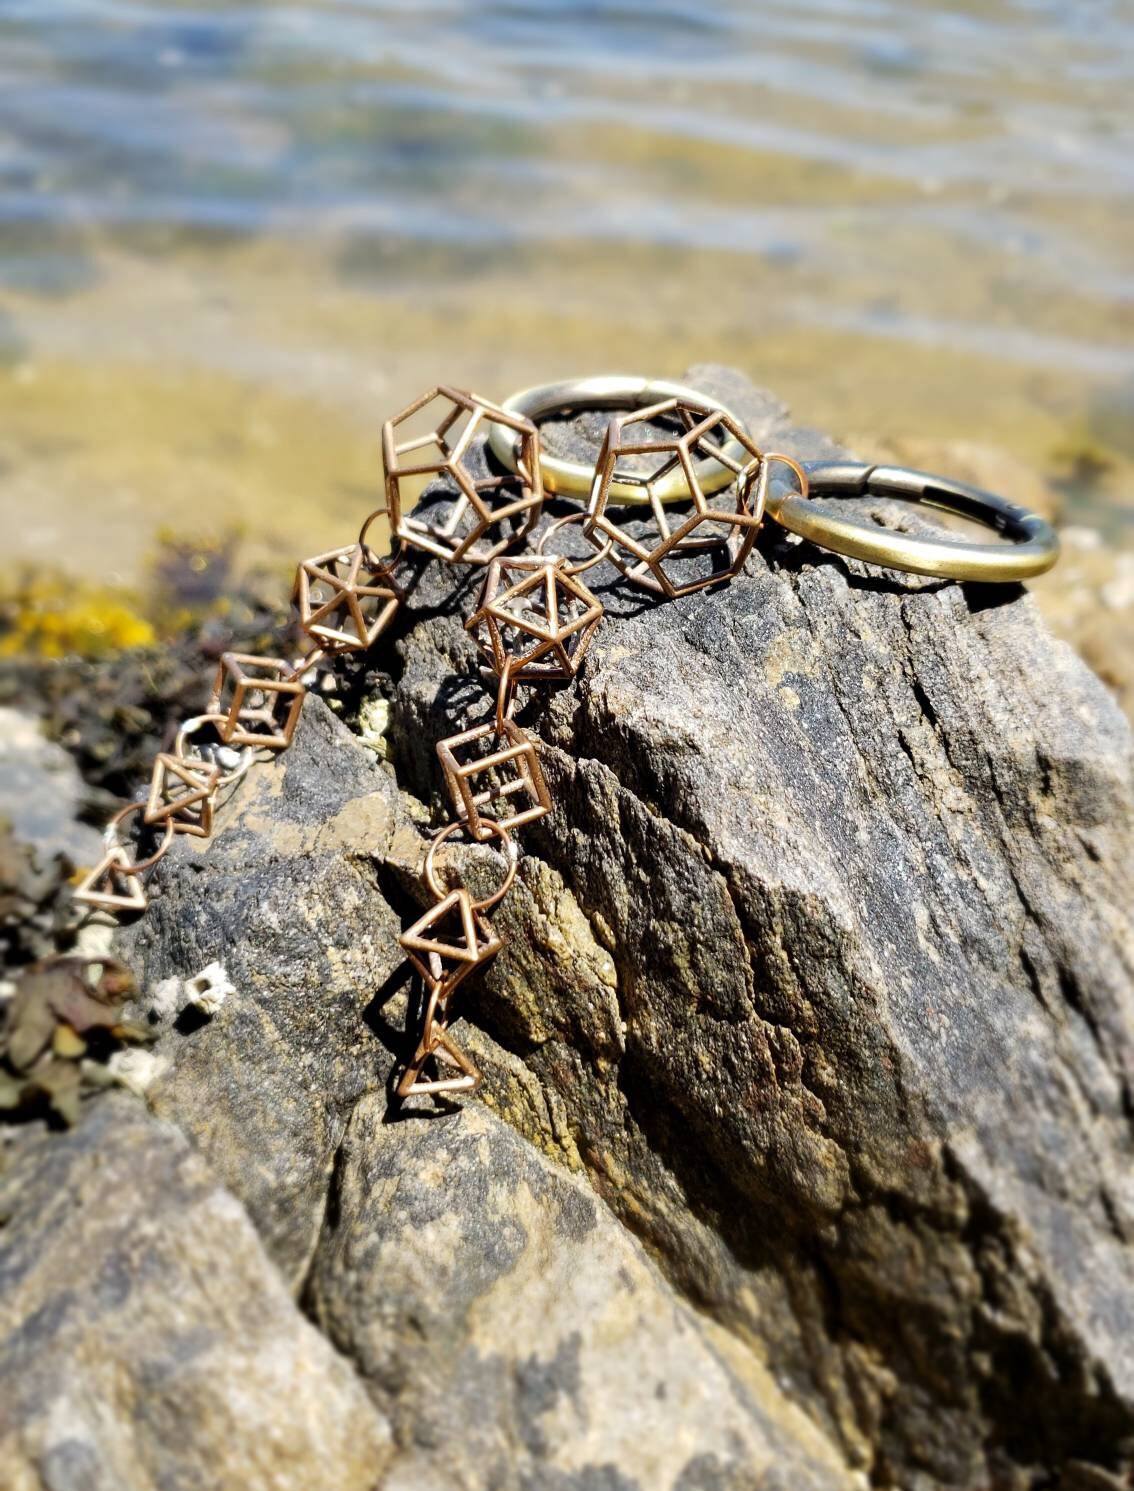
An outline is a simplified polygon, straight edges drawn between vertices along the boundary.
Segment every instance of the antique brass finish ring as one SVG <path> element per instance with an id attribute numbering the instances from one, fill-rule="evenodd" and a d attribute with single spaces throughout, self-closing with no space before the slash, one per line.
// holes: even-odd
<path id="1" fill-rule="evenodd" d="M 810 493 L 767 494 L 766 513 L 793 532 L 823 548 L 892 569 L 943 578 L 989 582 L 1019 582 L 1049 570 L 1059 555 L 1059 539 L 1044 518 L 989 492 L 952 479 L 905 468 L 819 461 L 805 466 Z M 910 501 L 975 520 L 1012 541 L 1011 545 L 893 532 L 870 520 L 839 516 L 832 508 L 812 500 L 826 497 L 876 497 Z"/>
<path id="2" fill-rule="evenodd" d="M 508 869 L 503 882 L 493 895 L 482 900 L 472 902 L 472 910 L 478 914 L 489 910 L 503 898 L 511 887 L 518 869 L 518 848 L 515 840 L 503 826 L 487 815 L 481 814 L 479 821 L 490 837 L 499 838 L 508 858 Z M 449 824 L 431 839 L 424 866 L 424 879 L 434 897 L 440 902 L 450 893 L 440 884 L 436 874 L 435 857 L 437 849 L 454 834 L 467 830 L 467 825 L 460 821 Z"/>
<path id="3" fill-rule="evenodd" d="M 122 848 L 118 834 L 119 825 L 132 814 L 142 811 L 145 806 L 143 802 L 131 803 L 117 812 L 108 822 L 104 831 L 104 845 L 107 850 Z M 175 831 L 172 816 L 165 821 L 163 837 L 157 850 L 150 856 L 141 861 L 132 862 L 129 866 L 129 873 L 135 875 L 145 871 L 157 863 L 169 849 Z"/>
<path id="4" fill-rule="evenodd" d="M 522 416 L 536 423 L 549 415 L 583 409 L 639 409 L 677 397 L 709 410 L 725 411 L 743 430 L 744 424 L 717 399 L 676 383 L 626 376 L 608 375 L 562 381 L 524 390 L 510 396 L 501 406 L 511 415 Z M 589 497 L 594 479 L 594 466 L 553 456 L 541 448 L 541 467 L 545 491 L 584 498 Z M 697 478 L 705 495 L 730 486 L 735 473 L 709 455 L 695 463 Z M 640 479 L 630 480 L 616 472 L 611 482 L 607 499 L 610 503 L 643 505 L 651 500 Z M 502 425 L 492 425 L 488 439 L 494 455 L 514 472 L 517 466 L 516 435 Z M 679 468 L 653 487 L 656 500 L 669 503 L 686 500 L 691 496 L 684 472 Z M 750 457 L 734 440 L 721 447 L 737 463 L 743 465 Z"/>
<path id="5" fill-rule="evenodd" d="M 551 560 L 560 562 L 566 574 L 577 575 L 604 561 L 613 550 L 614 540 L 608 535 L 598 551 L 585 560 L 571 561 L 562 556 L 546 556 Z M 586 509 L 563 516 L 550 524 L 541 534 L 534 547 L 537 554 L 545 555 L 544 545 L 553 534 L 563 527 L 575 523 L 584 523 L 588 521 L 589 513 Z"/>
<path id="6" fill-rule="evenodd" d="M 174 744 L 174 754 L 181 759 L 191 759 L 186 748 L 188 742 L 192 735 L 205 726 L 211 724 L 217 726 L 227 721 L 228 716 L 220 713 L 208 712 L 185 720 L 178 729 Z M 220 775 L 216 784 L 218 788 L 226 787 L 241 779 L 252 765 L 254 754 L 253 747 L 245 745 L 240 752 L 240 758 L 236 766 Z"/>

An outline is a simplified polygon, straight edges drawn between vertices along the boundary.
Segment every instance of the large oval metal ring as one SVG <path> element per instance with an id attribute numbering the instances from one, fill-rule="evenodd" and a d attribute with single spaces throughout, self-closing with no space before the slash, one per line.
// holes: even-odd
<path id="1" fill-rule="evenodd" d="M 823 548 L 888 568 L 935 577 L 986 582 L 1019 582 L 1049 570 L 1059 555 L 1059 539 L 1047 520 L 994 494 L 949 478 L 900 467 L 831 462 L 805 464 L 810 496 L 796 493 L 767 494 L 766 513 L 786 528 Z M 887 530 L 871 520 L 841 516 L 816 498 L 875 497 L 909 501 L 967 518 L 994 530 L 1010 543 L 932 537 Z"/>
<path id="2" fill-rule="evenodd" d="M 550 415 L 586 409 L 638 409 L 675 398 L 691 400 L 707 408 L 726 412 L 743 429 L 747 427 L 723 403 L 704 393 L 673 382 L 618 375 L 602 375 L 547 384 L 517 392 L 504 401 L 502 407 L 511 414 L 537 421 Z M 595 476 L 594 465 L 572 461 L 548 454 L 541 444 L 541 467 L 545 491 L 584 498 L 589 497 Z M 709 455 L 696 462 L 694 470 L 706 496 L 730 485 L 736 473 Z M 495 423 L 489 428 L 489 442 L 494 455 L 513 472 L 517 465 L 515 432 Z M 640 480 L 621 478 L 617 472 L 609 487 L 608 502 L 615 504 L 644 504 L 650 500 Z M 654 485 L 655 498 L 666 503 L 689 499 L 690 491 L 683 471 L 678 467 L 668 479 Z M 730 441 L 721 449 L 742 466 L 750 457 L 736 441 Z"/>

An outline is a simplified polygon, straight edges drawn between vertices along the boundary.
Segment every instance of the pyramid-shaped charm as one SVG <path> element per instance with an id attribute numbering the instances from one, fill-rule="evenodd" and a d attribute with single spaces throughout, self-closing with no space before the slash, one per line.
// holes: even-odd
<path id="1" fill-rule="evenodd" d="M 461 886 L 436 904 L 400 936 L 399 942 L 411 961 L 430 987 L 436 986 L 443 1003 L 466 975 L 491 960 L 503 946 L 486 917 L 474 910 L 469 891 Z"/>
<path id="2" fill-rule="evenodd" d="M 143 814 L 144 823 L 154 825 L 171 821 L 175 831 L 205 837 L 212 832 L 213 802 L 220 774 L 219 766 L 204 761 L 184 759 L 170 753 L 159 753 L 155 759 L 149 794 Z"/>
<path id="3" fill-rule="evenodd" d="M 396 1087 L 396 1093 L 399 1098 L 412 1096 L 476 1090 L 482 1080 L 480 1072 L 445 1031 L 438 1032 L 435 1026 L 434 1045 L 427 1051 L 420 1046 L 413 1060 L 404 1071 Z M 422 1080 L 421 1072 L 431 1059 L 455 1070 L 456 1075 Z"/>
<path id="4" fill-rule="evenodd" d="M 125 850 L 117 847 L 109 850 L 99 862 L 80 881 L 73 894 L 73 899 L 80 904 L 113 911 L 131 910 L 144 911 L 148 902 L 140 878 L 134 872 Z"/>
<path id="5" fill-rule="evenodd" d="M 515 560 L 497 559 L 489 566 L 479 608 L 466 624 L 479 649 L 499 677 L 510 662 L 513 679 L 527 682 L 567 680 L 575 675 L 603 616 L 603 605 L 577 577 L 568 573 L 562 558 L 521 566 Z"/>
<path id="6" fill-rule="evenodd" d="M 372 646 L 397 611 L 401 599 L 389 568 L 373 559 L 367 545 L 356 543 L 351 547 L 322 554 L 301 563 L 297 572 L 295 592 L 301 628 L 326 647 L 338 651 L 364 650 Z"/>

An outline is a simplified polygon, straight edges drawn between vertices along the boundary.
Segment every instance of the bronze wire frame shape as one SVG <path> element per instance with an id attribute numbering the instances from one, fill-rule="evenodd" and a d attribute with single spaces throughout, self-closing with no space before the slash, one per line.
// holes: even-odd
<path id="1" fill-rule="evenodd" d="M 698 526 L 721 523 L 739 535 L 727 569 L 689 587 L 715 583 L 738 572 L 765 513 L 806 539 L 869 562 L 941 577 L 1014 581 L 1047 570 L 1058 555 L 1058 540 L 1039 516 L 966 484 L 901 468 L 830 462 L 801 467 L 791 457 L 757 451 L 740 422 L 717 402 L 672 384 L 608 377 L 531 389 L 498 405 L 441 384 L 388 421 L 383 431 L 388 502 L 365 519 L 355 543 L 302 562 L 295 581 L 299 628 L 317 645 L 297 661 L 232 653 L 222 656 L 207 712 L 182 723 L 172 752 L 158 755 L 146 800 L 125 805 L 108 824 L 106 852 L 74 890 L 77 902 L 112 913 L 146 908 L 142 876 L 160 860 L 178 832 L 208 837 L 218 795 L 245 775 L 257 751 L 284 749 L 293 737 L 310 675 L 342 653 L 368 649 L 388 625 L 402 599 L 396 573 L 409 545 L 443 559 L 487 566 L 480 604 L 466 624 L 498 683 L 493 719 L 440 742 L 437 749 L 457 817 L 432 836 L 422 876 L 434 902 L 398 939 L 422 980 L 426 998 L 422 1033 L 395 1089 L 399 1096 L 472 1090 L 481 1078 L 449 1033 L 452 998 L 465 977 L 495 957 L 503 945 L 486 915 L 513 883 L 519 859 L 511 832 L 552 810 L 534 743 L 512 718 L 517 686 L 572 678 L 595 634 L 604 608 L 578 575 L 608 557 L 617 563 L 625 537 L 607 516 L 610 506 L 647 504 L 659 527 L 662 542 L 619 566 L 665 595 L 685 593 L 665 577 L 663 559 L 709 546 L 695 536 Z M 811 495 L 900 497 L 975 519 L 1016 541 L 1012 547 L 893 532 L 831 512 L 807 496 Z M 631 411 L 610 421 L 594 472 L 542 455 L 534 417 L 588 403 Z M 509 861 L 504 883 L 491 896 L 475 902 L 462 883 L 448 890 L 436 875 L 436 851 L 462 830 L 476 843 L 499 838 Z M 425 474 L 454 479 L 458 512 L 441 536 L 419 531 L 401 513 L 401 479 Z M 484 426 L 495 454 L 521 479 L 521 497 L 492 508 L 477 483 L 497 491 L 503 478 L 471 478 L 462 464 L 474 434 Z M 677 415 L 684 426 L 661 469 L 646 474 L 618 467 L 620 457 L 666 452 L 667 444 L 622 439 L 629 426 L 662 415 Z M 503 553 L 539 521 L 545 482 L 548 488 L 588 496 L 587 507 L 551 523 L 527 556 Z M 138 861 L 118 838 L 119 823 L 137 813 L 163 836 L 155 852 Z M 579 521 L 597 553 L 575 563 L 544 551 L 554 532 Z M 449 409 L 430 435 L 398 443 L 394 430 L 437 398 Z M 396 552 L 379 561 L 366 541 L 371 524 L 388 512 Z M 797 494 L 772 493 L 768 470 L 781 461 L 797 476 Z M 221 742 L 210 758 L 190 742 L 204 726 L 213 726 Z M 402 458 L 432 441 L 442 459 L 406 466 Z M 735 483 L 738 492 L 732 510 L 712 508 L 708 498 Z M 695 510 L 672 526 L 663 505 L 690 502 Z M 519 517 L 520 531 L 488 542 L 493 526 Z M 440 1059 L 453 1075 L 427 1078 L 424 1068 Z M 494 749 L 462 760 L 464 750 L 488 742 Z M 523 798 L 502 818 L 485 811 Z M 465 426 L 451 443 L 447 436 L 464 415 Z M 713 431 L 724 431 L 719 445 L 704 440 Z M 484 774 L 490 785 L 475 791 L 474 779 Z"/>
<path id="2" fill-rule="evenodd" d="M 800 463 L 807 480 L 795 494 L 767 493 L 766 515 L 819 547 L 886 568 L 938 577 L 994 583 L 1017 583 L 1045 572 L 1057 561 L 1060 549 L 1058 537 L 1044 518 L 997 495 L 953 479 L 904 468 L 847 462 Z M 536 422 L 558 412 L 585 407 L 634 410 L 669 397 L 686 398 L 718 409 L 725 406 L 683 386 L 623 375 L 604 375 L 558 382 L 517 392 L 503 401 L 503 410 Z M 976 522 L 1012 541 L 990 543 L 897 532 L 871 521 L 839 513 L 821 499 L 869 496 L 919 503 Z M 586 501 L 594 481 L 593 469 L 543 453 L 542 462 L 547 489 Z M 650 501 L 633 472 L 615 471 L 607 501 L 627 505 Z M 515 461 L 514 443 L 502 427 L 489 430 L 490 447 L 504 465 Z M 676 475 L 671 485 L 655 495 L 660 503 L 688 501 L 689 489 Z M 711 473 L 700 480 L 705 493 L 720 489 Z"/>

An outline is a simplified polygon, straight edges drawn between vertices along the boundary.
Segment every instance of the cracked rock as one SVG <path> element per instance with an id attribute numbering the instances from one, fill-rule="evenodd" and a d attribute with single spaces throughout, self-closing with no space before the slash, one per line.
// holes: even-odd
<path id="1" fill-rule="evenodd" d="M 57 1491 L 74 1486 L 104 1491 L 146 1491 L 155 1486 L 207 1486 L 210 1491 L 322 1491 L 373 1491 L 392 1455 L 389 1429 L 349 1366 L 296 1308 L 243 1211 L 176 1131 L 151 1119 L 135 1101 L 120 1095 L 98 1101 L 78 1128 L 61 1137 L 27 1128 L 9 1145 L 0 1174 L 0 1482 L 11 1491 Z"/>
<path id="2" fill-rule="evenodd" d="M 876 1484 L 906 1490 L 1120 1486 L 1134 1473 L 1134 1028 L 1131 734 L 1111 698 L 1070 649 L 1050 638 L 1027 594 L 874 572 L 777 534 L 770 524 L 738 582 L 663 605 L 592 569 L 608 615 L 574 684 L 523 698 L 519 721 L 537 737 L 556 812 L 527 831 L 516 888 L 493 916 L 508 945 L 482 980 L 468 980 L 457 1036 L 487 1076 L 481 1099 L 383 1122 L 408 1010 L 395 936 L 424 900 L 418 878 L 424 834 L 444 810 L 433 744 L 492 710 L 463 621 L 476 603 L 476 575 L 430 566 L 368 664 L 392 706 L 383 762 L 313 696 L 285 756 L 255 769 L 208 844 L 182 840 L 154 874 L 151 912 L 118 940 L 149 988 L 221 960 L 234 990 L 210 1019 L 179 1019 L 161 1032 L 146 1102 L 185 1133 L 251 1218 L 288 1285 L 351 1359 L 396 1433 L 386 1485 L 590 1488 Z M 733 372 L 698 368 L 689 377 L 726 398 L 764 445 L 807 457 L 836 450 Z M 551 435 L 563 451 L 592 450 L 597 425 L 565 421 Z M 865 509 L 910 525 L 924 518 L 866 502 Z M 587 1203 L 596 1222 L 584 1238 L 570 1221 Z M 653 1390 L 661 1386 L 671 1407 L 661 1432 Z M 476 849 L 466 865 L 474 881 L 492 855 Z"/>

